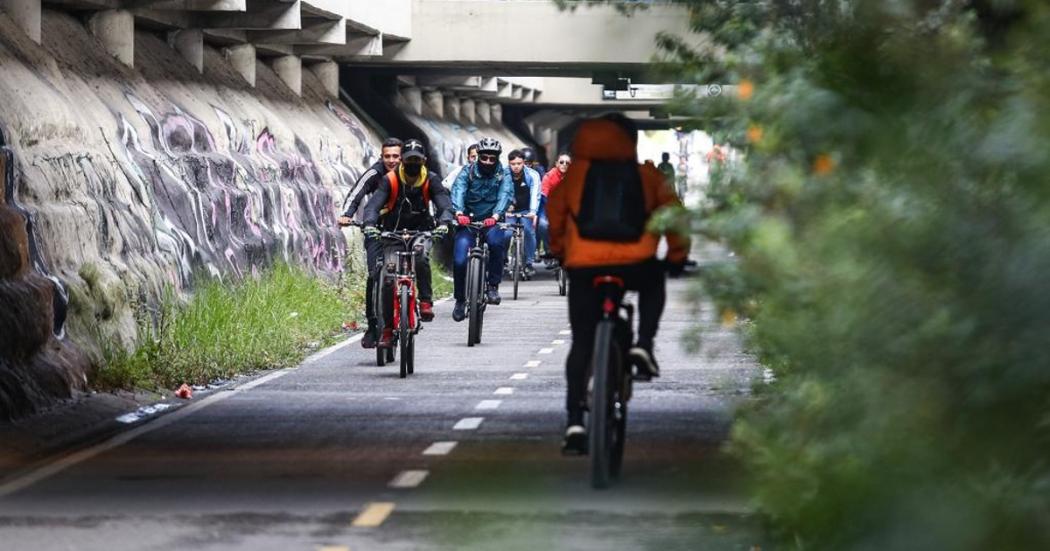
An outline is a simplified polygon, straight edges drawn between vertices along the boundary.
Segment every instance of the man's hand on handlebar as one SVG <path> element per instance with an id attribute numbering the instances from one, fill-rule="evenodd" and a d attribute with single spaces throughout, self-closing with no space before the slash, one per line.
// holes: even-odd
<path id="1" fill-rule="evenodd" d="M 493 226 L 497 223 L 497 216 L 493 216 L 488 218 L 484 219 L 483 223 L 486 228 L 489 228 Z"/>
<path id="2" fill-rule="evenodd" d="M 464 214 L 460 213 L 456 215 L 456 220 L 459 225 L 466 226 L 470 225 L 471 221 L 470 217 Z"/>
<path id="3" fill-rule="evenodd" d="M 669 278 L 676 278 L 680 277 L 684 274 L 686 265 L 686 260 L 679 262 L 674 262 L 669 260 L 665 263 Z"/>
<path id="4" fill-rule="evenodd" d="M 353 225 L 353 221 L 351 217 L 345 216 L 339 216 L 337 219 L 337 224 L 342 227 Z"/>

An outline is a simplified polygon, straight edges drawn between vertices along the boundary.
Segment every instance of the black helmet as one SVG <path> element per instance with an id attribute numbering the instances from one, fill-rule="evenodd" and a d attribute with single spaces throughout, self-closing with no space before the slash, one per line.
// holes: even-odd
<path id="1" fill-rule="evenodd" d="M 482 138 L 477 145 L 479 154 L 484 152 L 493 153 L 498 156 L 502 151 L 502 147 L 499 141 L 493 138 Z"/>
<path id="2" fill-rule="evenodd" d="M 530 163 L 536 161 L 536 155 L 534 150 L 530 147 L 526 147 L 521 149 L 523 159 L 526 163 Z"/>

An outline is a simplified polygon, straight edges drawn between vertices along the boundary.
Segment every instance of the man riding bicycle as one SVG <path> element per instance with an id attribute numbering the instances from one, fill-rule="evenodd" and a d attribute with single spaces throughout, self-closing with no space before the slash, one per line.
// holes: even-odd
<path id="1" fill-rule="evenodd" d="M 536 273 L 531 264 L 535 261 L 536 245 L 536 223 L 540 200 L 541 179 L 539 174 L 534 170 L 526 166 L 523 152 L 519 150 L 512 150 L 508 155 L 509 175 L 513 188 L 513 198 L 511 210 L 514 214 L 526 216 L 523 222 L 525 241 L 525 247 L 524 270 L 529 277 Z M 508 228 L 507 234 L 508 240 L 513 231 Z"/>
<path id="2" fill-rule="evenodd" d="M 409 230 L 430 231 L 438 238 L 444 235 L 453 219 L 448 191 L 427 172 L 425 165 L 427 158 L 425 146 L 418 140 L 410 139 L 403 144 L 401 166 L 387 174 L 366 206 L 363 223 L 364 233 L 377 241 L 381 231 Z M 420 319 L 425 322 L 433 320 L 433 296 L 428 247 L 416 261 L 416 269 L 419 298 Z M 392 327 L 383 327 L 382 343 L 390 342 Z M 430 203 L 434 204 L 435 216 L 431 216 Z M 373 265 L 368 268 L 374 271 L 377 266 Z M 383 316 L 389 322 L 392 316 Z"/>
<path id="3" fill-rule="evenodd" d="M 654 377 L 660 373 L 652 350 L 665 299 L 666 270 L 676 275 L 683 269 L 689 248 L 689 238 L 668 233 L 667 266 L 655 258 L 660 236 L 645 229 L 648 220 L 656 209 L 681 206 L 673 191 L 664 182 L 663 174 L 650 165 L 637 165 L 637 127 L 623 115 L 609 115 L 602 118 L 588 120 L 581 124 L 573 143 L 573 162 L 560 185 L 552 191 L 547 205 L 552 253 L 561 260 L 569 276 L 569 314 L 572 331 L 572 344 L 566 365 L 568 419 L 563 451 L 570 454 L 586 453 L 587 435 L 583 425 L 588 373 L 596 327 L 601 312 L 594 277 L 611 275 L 623 280 L 625 289 L 638 291 L 639 328 L 637 341 L 630 350 L 631 359 L 642 372 Z M 589 238 L 581 234 L 581 228 L 592 228 L 587 223 L 588 211 L 595 203 L 595 197 L 607 199 L 606 208 L 623 208 L 623 198 L 610 193 L 601 194 L 601 185 L 614 180 L 597 176 L 608 170 L 628 171 L 624 177 L 637 185 L 640 220 L 636 239 L 615 241 Z M 608 217 L 609 212 L 598 213 L 608 225 L 616 225 L 616 216 Z"/>
<path id="4" fill-rule="evenodd" d="M 487 268 L 487 286 L 486 299 L 488 303 L 496 305 L 501 301 L 498 290 L 502 275 L 507 240 L 505 234 L 496 225 L 504 215 L 513 197 L 512 183 L 498 159 L 502 149 L 501 144 L 493 138 L 484 138 L 478 142 L 478 160 L 464 168 L 453 183 L 451 194 L 451 200 L 459 226 L 455 232 L 453 269 L 455 305 L 453 311 L 453 319 L 458 322 L 466 318 L 465 280 L 468 256 L 474 240 L 472 230 L 468 227 L 471 222 L 482 222 L 484 237 L 490 252 Z"/>
<path id="5" fill-rule="evenodd" d="M 337 219 L 339 226 L 347 226 L 351 224 L 362 203 L 374 193 L 387 173 L 397 168 L 401 160 L 401 152 L 402 144 L 401 140 L 391 137 L 383 141 L 381 148 L 381 159 L 368 168 L 358 179 L 347 198 L 349 204 L 342 215 Z M 366 296 L 372 296 L 374 281 L 372 275 L 372 269 L 381 253 L 381 245 L 378 240 L 366 235 L 364 242 L 368 272 L 366 287 Z M 363 348 L 374 348 L 376 344 L 376 316 L 371 301 L 366 301 L 366 317 L 368 321 L 368 330 L 364 333 L 361 343 Z"/>

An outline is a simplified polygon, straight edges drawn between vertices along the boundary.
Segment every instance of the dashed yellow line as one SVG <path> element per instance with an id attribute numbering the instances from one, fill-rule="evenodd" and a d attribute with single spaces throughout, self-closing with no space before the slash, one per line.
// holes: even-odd
<path id="1" fill-rule="evenodd" d="M 395 509 L 395 504 L 390 502 L 374 502 L 368 504 L 356 518 L 352 522 L 352 527 L 375 527 L 380 526 Z"/>

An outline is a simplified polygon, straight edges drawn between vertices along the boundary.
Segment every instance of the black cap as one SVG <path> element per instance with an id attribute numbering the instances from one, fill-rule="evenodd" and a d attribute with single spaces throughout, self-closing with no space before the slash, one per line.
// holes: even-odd
<path id="1" fill-rule="evenodd" d="M 411 139 L 403 143 L 401 155 L 402 159 L 406 159 L 411 157 L 415 157 L 423 159 L 427 157 L 425 146 L 419 140 Z"/>

